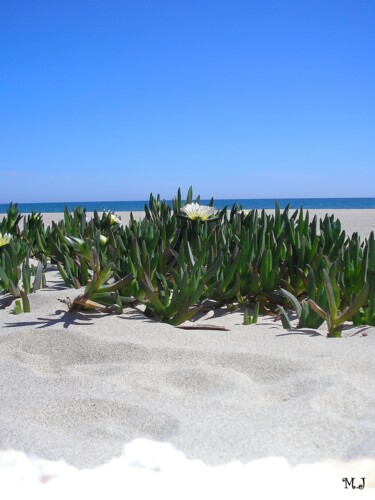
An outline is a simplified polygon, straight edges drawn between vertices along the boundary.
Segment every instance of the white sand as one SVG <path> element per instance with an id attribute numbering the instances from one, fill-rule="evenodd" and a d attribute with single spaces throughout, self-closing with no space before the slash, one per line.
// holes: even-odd
<path id="1" fill-rule="evenodd" d="M 325 329 L 288 331 L 264 316 L 257 325 L 242 326 L 242 313 L 226 313 L 225 309 L 199 322 L 226 326 L 230 331 L 182 330 L 146 319 L 131 308 L 121 316 L 83 313 L 70 314 L 60 299 L 73 298 L 80 292 L 65 288 L 56 271 L 47 272 L 49 287 L 30 296 L 32 313 L 14 316 L 10 308 L 0 309 L 0 448 L 0 484 L 35 486 L 44 491 L 58 483 L 91 485 L 123 482 L 124 491 L 140 490 L 125 498 L 150 498 L 136 495 L 154 483 L 154 491 L 167 499 L 165 488 L 172 488 L 170 477 L 184 477 L 182 491 L 193 491 L 193 460 L 204 461 L 198 468 L 210 489 L 227 481 L 227 486 L 240 483 L 244 489 L 234 488 L 232 498 L 251 498 L 251 492 L 258 491 L 257 480 L 272 475 L 264 484 L 264 492 L 278 484 L 291 487 L 300 481 L 308 491 L 325 478 L 335 491 L 335 498 L 347 498 L 349 491 L 344 489 L 342 477 L 366 477 L 366 489 L 353 492 L 362 498 L 375 487 L 375 328 L 347 328 L 343 339 L 327 339 Z M 347 232 L 359 231 L 366 237 L 373 228 L 375 210 L 353 211 L 336 211 Z M 131 463 L 127 452 L 118 462 L 105 466 L 111 459 L 122 456 L 123 446 L 138 438 L 147 438 L 147 447 L 133 443 Z M 149 459 L 150 449 L 166 483 L 141 463 Z M 42 468 L 58 470 L 56 478 L 43 484 Z M 64 460 L 68 465 L 45 465 L 44 460 Z M 164 467 L 160 465 L 159 451 L 171 460 Z M 166 454 L 154 441 L 173 445 Z M 77 472 L 72 468 L 100 468 L 91 473 Z M 326 464 L 329 460 L 341 461 L 337 468 Z M 278 475 L 281 470 L 287 471 L 283 482 Z M 40 457 L 31 463 L 24 455 Z M 133 470 L 136 461 L 143 472 Z M 235 461 L 247 465 L 225 465 Z M 51 214 L 45 214 L 44 221 L 50 220 Z M 306 473 L 312 481 L 306 485 Z M 362 461 L 344 465 L 351 460 Z"/>

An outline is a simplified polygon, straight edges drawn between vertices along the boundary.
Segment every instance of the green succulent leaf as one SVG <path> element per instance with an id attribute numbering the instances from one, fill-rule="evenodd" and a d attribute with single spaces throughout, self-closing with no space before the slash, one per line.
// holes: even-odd
<path id="1" fill-rule="evenodd" d="M 283 328 L 289 330 L 293 328 L 292 324 L 289 317 L 286 312 L 282 306 L 278 306 L 279 309 L 281 314 L 281 320 Z"/>
<path id="2" fill-rule="evenodd" d="M 337 308 L 336 300 L 331 280 L 325 268 L 324 270 L 323 268 L 324 284 L 328 299 L 328 303 L 330 312 L 331 315 L 334 320 L 337 318 L 338 309 Z"/>
<path id="3" fill-rule="evenodd" d="M 280 288 L 281 293 L 286 297 L 293 306 L 294 309 L 299 317 L 300 317 L 302 312 L 302 308 L 300 303 L 296 297 L 293 294 L 286 290 L 282 288 Z"/>

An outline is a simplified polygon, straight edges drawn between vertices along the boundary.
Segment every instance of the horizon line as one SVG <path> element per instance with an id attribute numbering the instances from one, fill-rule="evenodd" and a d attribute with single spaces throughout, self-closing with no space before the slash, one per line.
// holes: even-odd
<path id="1" fill-rule="evenodd" d="M 206 198 L 201 196 L 200 201 L 210 201 L 212 198 L 216 201 L 244 201 L 242 200 L 249 201 L 259 201 L 268 200 L 272 201 L 285 200 L 344 200 L 367 199 L 375 199 L 375 196 L 360 196 L 350 197 L 346 196 L 332 197 L 279 197 L 257 198 L 214 198 L 216 197 Z M 86 203 L 124 203 L 128 202 L 137 203 L 135 202 L 144 203 L 149 201 L 149 199 L 142 200 L 137 199 L 130 199 L 126 200 L 95 200 L 53 201 L 25 201 L 21 202 L 17 201 L 4 202 L 0 202 L 0 205 L 6 205 L 15 204 L 19 205 L 32 204 L 43 204 Z M 173 201 L 174 198 L 161 198 L 162 201 L 166 201 L 168 202 Z M 186 201 L 183 198 L 182 201 Z"/>

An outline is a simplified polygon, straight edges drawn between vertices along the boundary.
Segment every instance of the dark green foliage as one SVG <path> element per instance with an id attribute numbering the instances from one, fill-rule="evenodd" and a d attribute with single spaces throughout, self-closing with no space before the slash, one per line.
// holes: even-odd
<path id="1" fill-rule="evenodd" d="M 23 312 L 30 312 L 30 305 L 28 295 L 32 292 L 34 292 L 42 287 L 43 283 L 44 272 L 42 263 L 39 261 L 36 267 L 29 264 L 29 256 L 27 248 L 23 242 L 12 239 L 10 243 L 6 247 L 0 247 L 0 293 L 8 293 L 15 298 L 19 297 L 22 299 Z M 17 307 L 18 313 L 22 311 Z"/>
<path id="2" fill-rule="evenodd" d="M 106 312 L 111 312 L 122 313 L 123 308 L 121 298 L 117 291 L 133 279 L 133 275 L 131 274 L 112 283 L 108 283 L 113 277 L 112 265 L 108 264 L 102 268 L 97 250 L 93 245 L 90 255 L 85 255 L 84 258 L 88 260 L 92 270 L 92 274 L 85 289 L 84 293 L 76 298 L 70 308 L 72 311 L 80 307 L 91 309 L 100 309 Z"/>
<path id="3" fill-rule="evenodd" d="M 22 216 L 19 212 L 17 204 L 11 203 L 8 208 L 7 213 L 0 223 L 0 233 L 3 234 L 7 233 L 13 235 L 19 235 L 20 232 L 19 223 L 22 218 Z"/>
<path id="4" fill-rule="evenodd" d="M 341 313 L 339 309 L 340 305 L 340 297 L 335 279 L 329 275 L 325 269 L 323 270 L 324 282 L 324 286 L 328 303 L 328 308 L 325 312 L 314 300 L 308 298 L 308 303 L 312 310 L 318 314 L 323 320 L 326 320 L 330 337 L 341 337 L 342 325 L 344 322 L 352 319 L 353 315 L 357 314 L 362 306 L 367 302 L 369 294 L 369 286 L 366 282 L 359 293 L 353 297 L 352 303 Z"/>
<path id="5" fill-rule="evenodd" d="M 340 221 L 328 215 L 321 221 L 301 209 L 290 212 L 289 205 L 282 211 L 277 203 L 273 214 L 255 210 L 245 212 L 235 204 L 229 211 L 225 208 L 205 218 L 192 220 L 181 210 L 187 203 L 200 203 L 200 197 L 194 198 L 191 187 L 184 202 L 180 190 L 170 206 L 158 196 L 150 195 L 143 220 L 138 221 L 131 215 L 129 224 L 125 227 L 111 212 L 97 213 L 88 221 L 84 207 L 77 207 L 72 213 L 65 209 L 63 220 L 45 229 L 41 214 L 33 213 L 23 219 L 23 230 L 19 224 L 21 218 L 16 205 L 11 205 L 0 226 L 0 232 L 12 235 L 11 242 L 0 247 L 0 293 L 10 293 L 22 299 L 23 310 L 28 310 L 27 295 L 43 285 L 43 269 L 49 260 L 57 266 L 66 284 L 71 287 L 87 287 L 73 307 L 92 307 L 93 303 L 108 311 L 120 312 L 124 306 L 142 304 L 147 316 L 176 325 L 191 318 L 200 311 L 224 306 L 235 309 L 237 303 L 255 305 L 252 317 L 246 308 L 244 324 L 256 323 L 258 313 L 266 312 L 280 318 L 285 328 L 291 328 L 292 324 L 286 309 L 291 307 L 297 315 L 299 328 L 317 328 L 326 320 L 330 335 L 338 335 L 344 321 L 351 320 L 356 324 L 375 324 L 375 245 L 373 232 L 363 242 L 356 232 L 349 237 L 342 231 Z M 35 258 L 41 263 L 36 267 L 30 266 L 28 258 Z M 209 206 L 215 206 L 212 198 Z"/>

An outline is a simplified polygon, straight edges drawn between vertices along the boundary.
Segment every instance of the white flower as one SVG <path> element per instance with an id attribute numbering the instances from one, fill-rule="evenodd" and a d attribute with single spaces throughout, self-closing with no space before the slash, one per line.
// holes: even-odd
<path id="1" fill-rule="evenodd" d="M 11 241 L 12 237 L 10 234 L 6 233 L 2 234 L 1 232 L 0 235 L 0 247 L 6 245 Z"/>
<path id="2" fill-rule="evenodd" d="M 105 215 L 109 215 L 107 214 L 109 213 L 110 217 L 110 225 L 116 224 L 121 224 L 121 219 L 117 216 L 114 213 L 110 212 L 104 212 Z"/>
<path id="3" fill-rule="evenodd" d="M 103 246 L 104 245 L 108 242 L 108 238 L 103 235 L 100 235 L 100 242 Z"/>
<path id="4" fill-rule="evenodd" d="M 192 203 L 188 204 L 181 208 L 181 211 L 185 213 L 190 220 L 194 220 L 199 219 L 203 222 L 215 214 L 215 209 L 210 206 L 200 205 L 197 203 Z"/>

